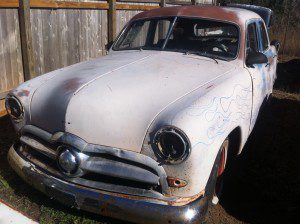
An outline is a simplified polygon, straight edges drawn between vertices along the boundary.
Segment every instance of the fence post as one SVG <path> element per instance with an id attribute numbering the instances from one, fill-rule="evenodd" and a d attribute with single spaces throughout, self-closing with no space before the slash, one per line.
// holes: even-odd
<path id="1" fill-rule="evenodd" d="M 166 0 L 160 0 L 159 6 L 162 7 L 166 7 Z"/>
<path id="2" fill-rule="evenodd" d="M 35 77 L 34 61 L 32 43 L 32 37 L 30 19 L 30 0 L 19 0 L 19 10 L 18 8 L 19 16 L 20 37 L 21 41 L 22 57 L 23 67 L 24 79 L 25 81 Z"/>
<path id="3" fill-rule="evenodd" d="M 116 0 L 109 0 L 108 18 L 108 42 L 111 42 L 115 40 L 116 36 Z"/>

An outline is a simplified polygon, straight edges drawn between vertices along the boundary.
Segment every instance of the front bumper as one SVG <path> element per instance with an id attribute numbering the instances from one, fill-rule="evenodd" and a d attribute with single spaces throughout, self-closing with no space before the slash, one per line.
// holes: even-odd
<path id="1" fill-rule="evenodd" d="M 146 197 L 141 197 L 102 191 L 70 183 L 54 177 L 41 170 L 21 156 L 17 152 L 12 145 L 8 154 L 8 159 L 11 166 L 25 181 L 50 197 L 55 199 L 66 205 L 102 215 L 137 223 L 199 223 L 203 218 L 207 210 L 208 205 L 206 197 L 201 197 L 190 203 L 183 206 L 178 206 L 166 205 L 156 200 L 153 200 Z"/>

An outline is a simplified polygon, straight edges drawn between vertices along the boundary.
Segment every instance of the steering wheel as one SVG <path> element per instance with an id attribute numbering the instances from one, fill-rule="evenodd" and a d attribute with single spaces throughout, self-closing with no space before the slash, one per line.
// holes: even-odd
<path id="1" fill-rule="evenodd" d="M 214 48 L 216 48 L 222 52 L 226 53 L 230 53 L 228 51 L 228 47 L 227 47 L 223 44 L 218 44 L 214 45 L 211 45 L 212 52 Z"/>
<path id="2" fill-rule="evenodd" d="M 216 45 L 211 45 L 211 50 L 213 51 L 214 48 L 216 48 L 222 52 L 222 53 L 226 53 L 228 55 L 233 56 L 236 54 L 232 52 L 231 52 L 227 46 L 223 44 L 214 44 Z"/>

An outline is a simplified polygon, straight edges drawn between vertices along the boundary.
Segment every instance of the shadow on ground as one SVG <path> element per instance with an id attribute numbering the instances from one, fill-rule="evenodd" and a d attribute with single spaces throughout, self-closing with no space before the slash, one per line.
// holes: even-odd
<path id="1" fill-rule="evenodd" d="M 274 88 L 283 90 L 290 93 L 299 93 L 300 91 L 300 59 L 293 59 L 291 60 L 283 63 L 279 63 L 277 69 L 277 79 Z"/>
<path id="2" fill-rule="evenodd" d="M 286 99 L 275 99 L 272 100 L 270 109 L 264 110 L 253 132 L 242 153 L 232 165 L 228 171 L 225 184 L 224 195 L 221 205 L 231 215 L 242 221 L 252 223 L 291 223 L 296 220 L 300 213 L 300 209 L 298 201 L 300 197 L 299 192 L 300 187 L 299 170 L 300 150 L 299 152 L 300 115 L 300 102 Z"/>
<path id="3" fill-rule="evenodd" d="M 296 98 L 286 97 L 281 93 L 279 98 L 275 93 L 270 104 L 262 110 L 254 129 L 242 153 L 229 168 L 227 172 L 224 194 L 221 204 L 227 213 L 244 222 L 255 223 L 295 223 L 299 220 L 300 208 L 299 204 L 300 194 L 300 152 L 299 148 L 300 128 L 300 101 Z M 294 73 L 288 75 L 284 73 L 280 73 L 275 85 L 278 88 L 295 91 L 299 86 L 299 74 L 295 71 L 300 68 L 299 61 L 294 60 L 280 65 L 278 71 L 294 69 Z M 298 62 L 298 68 L 294 66 Z"/>

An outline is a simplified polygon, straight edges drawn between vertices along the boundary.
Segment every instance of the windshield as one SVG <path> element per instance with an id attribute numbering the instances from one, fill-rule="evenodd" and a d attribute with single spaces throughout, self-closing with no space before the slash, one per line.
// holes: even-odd
<path id="1" fill-rule="evenodd" d="M 152 50 L 158 50 L 173 51 L 208 56 L 223 59 L 232 59 L 237 56 L 239 31 L 235 25 L 228 23 L 214 21 L 205 19 L 185 18 L 171 18 L 164 18 L 133 21 L 114 45 L 113 50 L 133 50 L 137 49 Z M 172 25 L 174 21 L 174 27 Z"/>
<path id="2" fill-rule="evenodd" d="M 144 20 L 140 20 L 133 22 L 130 26 L 120 38 L 114 46 L 113 50 L 129 50 L 138 49 L 161 50 L 165 41 L 172 22 L 175 18 L 170 18 L 168 19 L 158 19 Z"/>

